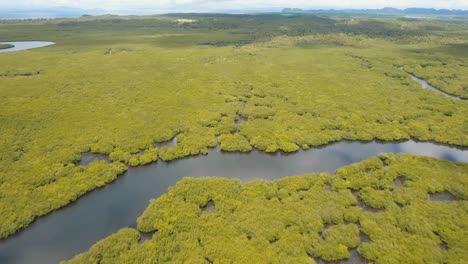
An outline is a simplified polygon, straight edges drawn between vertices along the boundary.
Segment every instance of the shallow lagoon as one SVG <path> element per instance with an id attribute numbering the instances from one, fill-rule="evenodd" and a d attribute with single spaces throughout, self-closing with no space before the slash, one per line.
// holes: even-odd
<path id="1" fill-rule="evenodd" d="M 268 154 L 256 151 L 249 153 L 224 153 L 217 149 L 212 150 L 208 155 L 186 158 L 170 162 L 159 161 L 147 166 L 131 168 L 115 182 L 88 194 L 65 208 L 38 219 L 28 227 L 12 237 L 0 241 L 0 263 L 10 264 L 15 263 L 57 263 L 86 250 L 97 241 L 115 232 L 123 227 L 134 226 L 137 218 L 147 206 L 150 199 L 155 198 L 166 192 L 168 187 L 174 185 L 185 176 L 197 177 L 204 176 L 221 176 L 239 178 L 245 182 L 257 178 L 271 180 L 291 175 L 325 171 L 333 173 L 335 169 L 351 163 L 357 162 L 384 152 L 398 153 L 403 152 L 429 156 L 454 161 L 468 162 L 468 150 L 430 143 L 424 143 L 412 141 L 396 143 L 369 142 L 367 143 L 343 141 L 322 147 L 290 154 Z M 105 157 L 97 156 L 96 158 L 102 159 Z"/>
<path id="2" fill-rule="evenodd" d="M 0 44 L 10 44 L 14 46 L 15 47 L 4 49 L 0 49 L 0 53 L 12 52 L 26 50 L 44 47 L 56 44 L 54 42 L 38 41 L 16 41 L 14 42 L 0 42 Z"/>

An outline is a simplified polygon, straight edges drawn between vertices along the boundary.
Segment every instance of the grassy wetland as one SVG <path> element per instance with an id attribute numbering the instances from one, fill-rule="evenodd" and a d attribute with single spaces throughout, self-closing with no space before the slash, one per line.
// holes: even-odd
<path id="1" fill-rule="evenodd" d="M 67 205 L 88 192 L 113 181 L 130 167 L 207 153 L 218 144 L 223 151 L 249 152 L 254 149 L 271 153 L 304 150 L 342 140 L 369 141 L 400 141 L 412 139 L 466 148 L 468 144 L 468 27 L 466 21 L 446 21 L 407 19 L 332 18 L 305 15 L 287 17 L 276 15 L 186 15 L 123 17 L 111 16 L 29 21 L 0 21 L 0 41 L 42 40 L 56 42 L 54 46 L 25 51 L 0 54 L 0 212 L 0 238 L 6 238 L 29 225 L 35 219 Z M 228 259 L 241 260 L 311 262 L 318 258 L 328 261 L 347 258 L 354 247 L 365 259 L 378 263 L 399 263 L 421 257 L 426 264 L 466 260 L 466 215 L 466 165 L 404 155 L 376 158 L 338 171 L 334 177 L 324 174 L 295 177 L 273 182 L 256 181 L 243 185 L 233 179 L 184 180 L 151 205 L 138 222 L 139 231 L 158 231 L 151 241 L 138 245 L 138 231 L 126 229 L 103 241 L 73 261 L 85 263 L 147 262 L 178 262 L 223 263 Z M 421 88 L 408 73 L 423 79 L 437 88 L 463 99 L 455 100 Z M 426 200 L 429 193 L 449 191 L 458 201 L 435 203 Z M 193 209 L 211 198 L 217 208 L 214 214 L 200 214 Z M 97 160 L 86 165 L 80 164 L 83 153 L 104 154 L 111 161 Z M 386 209 L 374 215 L 357 206 L 352 190 L 368 206 Z M 403 188 L 395 190 L 392 181 L 398 175 L 408 177 Z M 296 180 L 305 183 L 304 200 L 299 200 L 301 187 L 296 188 Z M 372 243 L 360 243 L 359 231 L 370 237 Z M 402 249 L 390 247 L 396 243 L 414 253 L 413 258 Z M 436 250 L 442 241 L 448 245 L 448 251 Z M 180 197 L 185 195 L 197 202 L 181 202 Z M 220 241 L 231 246 L 222 249 L 214 246 Z M 184 234 L 185 223 L 195 228 Z M 173 140 L 177 143 L 164 146 L 157 144 Z M 223 223 L 230 223 L 227 229 L 219 230 Z M 258 200 L 270 192 L 271 199 Z M 346 177 L 346 169 L 355 171 Z M 334 224 L 324 231 L 326 224 Z"/>

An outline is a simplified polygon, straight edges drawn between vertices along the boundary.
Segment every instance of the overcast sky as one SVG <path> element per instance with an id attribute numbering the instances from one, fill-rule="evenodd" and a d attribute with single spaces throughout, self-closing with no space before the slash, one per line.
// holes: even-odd
<path id="1" fill-rule="evenodd" d="M 114 0 L 13 0 L 0 0 L 0 7 L 46 7 L 63 6 L 76 7 L 90 9 L 94 8 L 113 9 L 120 9 L 144 7 L 158 9 L 170 9 L 175 10 L 194 9 L 201 10 L 206 9 L 223 10 L 234 9 L 277 8 L 289 7 L 310 8 L 380 8 L 389 6 L 398 8 L 415 7 L 426 7 L 454 9 L 468 9 L 468 0 L 325 0 L 245 0 L 132 0 L 122 0 L 118 1 Z"/>

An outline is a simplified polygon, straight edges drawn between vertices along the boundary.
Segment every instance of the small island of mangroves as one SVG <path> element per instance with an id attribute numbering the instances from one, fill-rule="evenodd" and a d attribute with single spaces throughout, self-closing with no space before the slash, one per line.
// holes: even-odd
<path id="1" fill-rule="evenodd" d="M 466 246 L 468 242 L 468 201 L 468 165 L 408 154 L 383 154 L 358 163 L 339 168 L 333 176 L 326 173 L 300 175 L 272 181 L 256 180 L 243 184 L 238 180 L 211 177 L 203 179 L 185 178 L 158 199 L 152 201 L 137 221 L 137 229 L 125 228 L 99 242 L 87 251 L 62 264 L 95 263 L 316 263 L 320 261 L 336 261 L 350 258 L 350 251 L 356 250 L 361 258 L 353 259 L 354 263 L 464 263 L 468 261 Z"/>
<path id="2" fill-rule="evenodd" d="M 15 47 L 13 46 L 15 45 L 7 44 L 0 44 L 0 49 L 7 49 Z"/>
<path id="3" fill-rule="evenodd" d="M 468 23 L 465 18 L 437 19 L 342 17 L 330 17 L 302 14 L 286 16 L 278 14 L 239 15 L 211 14 L 171 14 L 158 16 L 105 16 L 40 20 L 0 20 L 0 40 L 15 42 L 39 40 L 50 46 L 12 52 L 3 44 L 0 58 L 0 238 L 4 240 L 58 209 L 65 207 L 87 193 L 114 181 L 131 167 L 208 153 L 217 146 L 225 152 L 246 152 L 291 153 L 302 150 L 313 151 L 317 148 L 338 141 L 420 141 L 467 150 L 468 138 Z M 372 263 L 463 263 L 467 261 L 466 164 L 405 155 L 384 155 L 339 170 L 332 176 L 325 174 L 298 176 L 269 182 L 257 181 L 241 184 L 238 180 L 210 178 L 202 180 L 184 179 L 152 203 L 138 221 L 138 229 L 125 229 L 100 242 L 70 262 L 89 263 L 158 263 L 163 262 L 222 263 L 229 261 L 267 263 L 334 261 L 359 256 Z M 139 244 L 140 232 L 155 232 L 151 240 Z M 431 201 L 432 194 L 449 197 L 450 201 Z M 91 153 L 105 159 L 82 162 Z M 414 78 L 431 86 L 424 90 Z"/>

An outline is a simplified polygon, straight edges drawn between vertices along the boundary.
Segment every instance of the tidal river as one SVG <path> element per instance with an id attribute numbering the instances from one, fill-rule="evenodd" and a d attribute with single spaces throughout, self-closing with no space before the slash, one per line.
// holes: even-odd
<path id="1" fill-rule="evenodd" d="M 144 211 L 150 199 L 155 198 L 166 192 L 168 187 L 174 185 L 185 176 L 197 177 L 208 176 L 219 176 L 240 179 L 245 182 L 258 178 L 269 180 L 277 179 L 285 176 L 324 171 L 332 173 L 338 168 L 385 152 L 398 153 L 402 152 L 423 155 L 454 161 L 468 162 L 468 150 L 430 143 L 424 143 L 412 141 L 393 143 L 370 142 L 366 143 L 342 141 L 322 147 L 290 154 L 268 154 L 256 151 L 247 154 L 237 153 L 224 153 L 217 149 L 212 150 L 208 155 L 192 157 L 169 162 L 158 161 L 150 165 L 131 168 L 113 183 L 90 193 L 68 206 L 38 219 L 31 225 L 10 238 L 0 240 L 0 263 L 5 264 L 45 264 L 58 263 L 88 249 L 91 245 L 124 227 L 134 227 L 138 216 Z M 87 155 L 83 160 L 93 160 L 93 156 Z"/>

